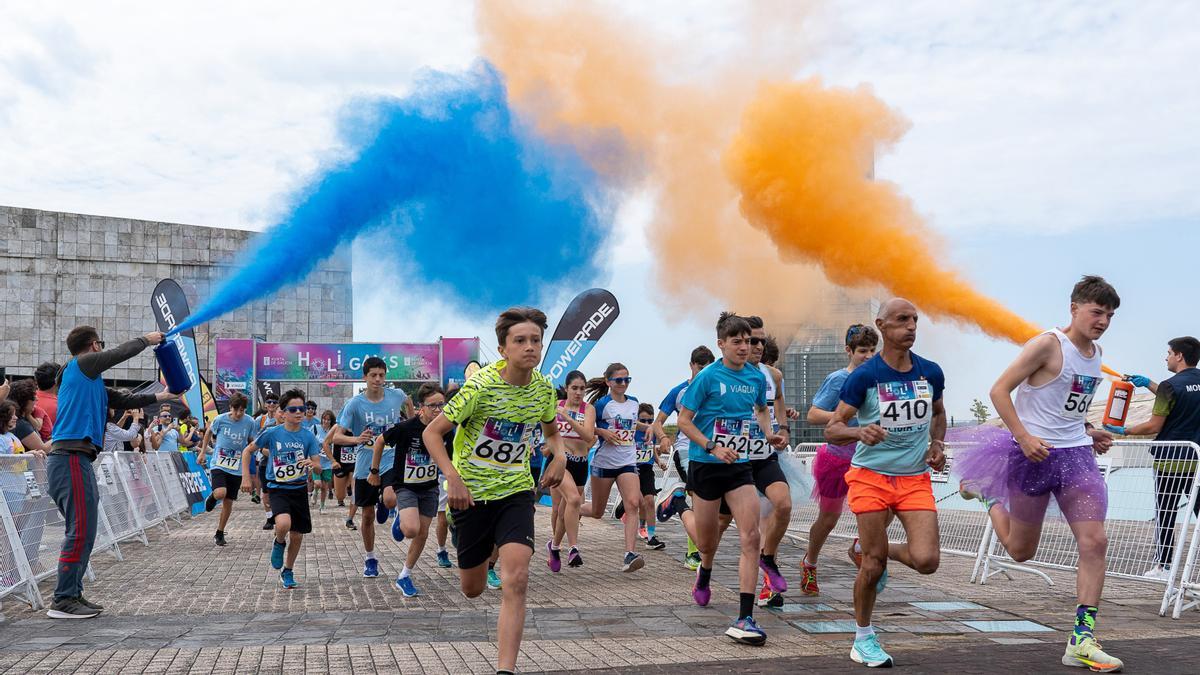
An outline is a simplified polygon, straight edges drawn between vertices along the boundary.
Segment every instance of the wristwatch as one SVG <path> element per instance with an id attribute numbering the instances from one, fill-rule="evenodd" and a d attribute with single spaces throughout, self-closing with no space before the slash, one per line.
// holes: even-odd
<path id="1" fill-rule="evenodd" d="M 380 470 L 377 468 L 372 467 L 371 469 L 370 467 L 370 473 L 376 475 L 380 474 Z"/>
<path id="2" fill-rule="evenodd" d="M 716 447 L 715 441 L 709 440 L 705 445 L 705 449 L 710 455 Z"/>

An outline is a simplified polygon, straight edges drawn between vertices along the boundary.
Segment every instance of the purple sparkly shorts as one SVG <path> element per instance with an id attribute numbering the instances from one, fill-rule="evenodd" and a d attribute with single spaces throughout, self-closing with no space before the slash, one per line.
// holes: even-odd
<path id="1" fill-rule="evenodd" d="M 1019 445 L 1006 430 L 993 427 L 980 428 L 968 441 L 971 447 L 955 454 L 954 471 L 968 490 L 979 493 L 1004 505 L 1012 517 L 1027 523 L 1041 523 L 1044 519 L 1050 495 L 1054 495 L 1059 508 L 1069 522 L 1105 520 L 1107 511 L 1107 486 L 1095 460 L 1092 445 L 1051 449 L 1049 457 L 1041 462 L 1033 462 L 1026 458 Z"/>

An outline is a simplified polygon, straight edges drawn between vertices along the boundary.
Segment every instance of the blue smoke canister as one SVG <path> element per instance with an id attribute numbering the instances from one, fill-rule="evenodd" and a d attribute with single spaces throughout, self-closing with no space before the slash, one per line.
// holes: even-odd
<path id="1" fill-rule="evenodd" d="M 174 340 L 168 339 L 154 348 L 156 359 L 166 381 L 166 385 L 169 392 L 179 394 L 187 391 L 192 387 L 192 382 L 186 368 L 181 354 Z"/>

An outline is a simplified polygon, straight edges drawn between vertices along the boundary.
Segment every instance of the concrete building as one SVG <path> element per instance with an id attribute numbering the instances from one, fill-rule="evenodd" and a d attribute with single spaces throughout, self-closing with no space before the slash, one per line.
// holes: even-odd
<path id="1" fill-rule="evenodd" d="M 26 376 L 42 361 L 64 362 L 68 357 L 64 337 L 77 324 L 95 325 L 109 346 L 157 328 L 149 303 L 153 288 L 162 278 L 174 278 L 183 288 L 194 311 L 226 273 L 255 232 L 0 206 L 0 288 L 5 289 L 0 304 L 5 321 L 0 324 L 0 363 L 10 375 Z M 201 370 L 211 380 L 214 337 L 255 337 L 271 341 L 343 342 L 352 340 L 352 287 L 348 259 L 336 256 L 322 264 L 302 284 L 266 301 L 260 300 L 195 330 Z M 109 379 L 124 386 L 155 379 L 154 360 L 147 354 L 109 371 Z M 349 396 L 349 385 L 341 385 L 345 392 L 320 386 L 318 401 L 325 408 Z"/>

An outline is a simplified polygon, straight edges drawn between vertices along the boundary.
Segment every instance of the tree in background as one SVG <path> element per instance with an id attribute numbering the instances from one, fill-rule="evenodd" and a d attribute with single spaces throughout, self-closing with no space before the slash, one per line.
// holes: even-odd
<path id="1" fill-rule="evenodd" d="M 984 424 L 990 417 L 990 410 L 988 406 L 979 399 L 975 397 L 971 408 L 971 412 L 978 424 Z"/>

